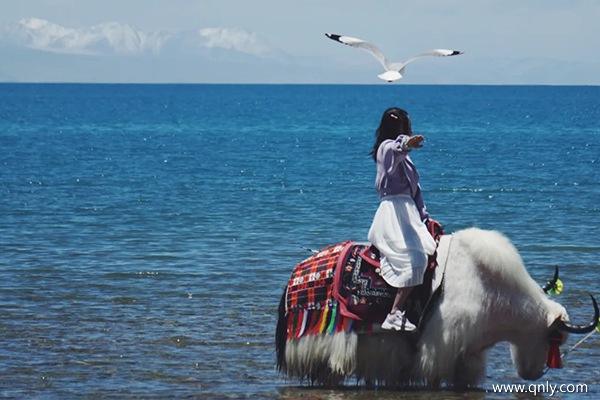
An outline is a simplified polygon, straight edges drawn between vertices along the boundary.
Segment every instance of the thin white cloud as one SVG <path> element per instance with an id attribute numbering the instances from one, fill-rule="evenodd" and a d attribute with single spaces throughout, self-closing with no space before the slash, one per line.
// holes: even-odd
<path id="1" fill-rule="evenodd" d="M 242 28 L 206 28 L 193 31 L 173 33 L 169 32 L 145 32 L 134 29 L 128 25 L 116 22 L 108 22 L 89 27 L 76 29 L 62 26 L 44 19 L 36 18 L 27 18 L 21 20 L 16 24 L 5 26 L 0 32 L 0 43 L 43 51 L 66 54 L 89 55 L 137 55 L 149 53 L 158 54 L 168 45 L 171 49 L 176 48 L 183 54 L 193 54 L 198 47 L 210 49 L 220 48 L 250 55 L 265 56 L 273 51 L 268 44 L 255 33 Z"/>
<path id="2" fill-rule="evenodd" d="M 258 37 L 255 33 L 239 28 L 228 29 L 224 28 L 203 28 L 198 31 L 199 35 L 206 39 L 205 46 L 209 48 L 221 48 L 233 50 L 247 54 L 262 55 L 269 53 L 271 50 L 267 43 Z"/>
<path id="3" fill-rule="evenodd" d="M 147 47 L 152 48 L 157 45 L 148 40 L 147 35 L 142 32 L 137 32 L 127 25 L 114 22 L 106 23 L 87 28 L 77 29 L 65 27 L 40 18 L 27 18 L 20 21 L 16 24 L 3 28 L 6 36 L 4 41 L 15 46 L 21 46 L 37 50 L 69 54 L 97 55 L 110 53 L 123 54 L 138 54 L 144 51 Z"/>
<path id="4" fill-rule="evenodd" d="M 7 32 L 8 40 L 12 44 L 21 45 L 33 49 L 55 52 L 81 54 L 89 54 L 91 52 L 83 48 L 80 43 L 85 35 L 74 29 L 64 27 L 39 18 L 27 18 L 19 21 L 17 25 L 5 27 L 5 31 Z"/>

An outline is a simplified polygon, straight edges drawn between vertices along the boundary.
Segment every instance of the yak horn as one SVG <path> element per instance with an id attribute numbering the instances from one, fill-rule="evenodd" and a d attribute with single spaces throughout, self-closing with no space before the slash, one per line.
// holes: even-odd
<path id="1" fill-rule="evenodd" d="M 555 265 L 555 270 L 554 275 L 552 280 L 546 283 L 547 284 L 543 287 L 543 291 L 546 293 L 555 286 L 557 281 L 558 281 L 559 276 L 559 272 L 558 265 Z"/>
<path id="2" fill-rule="evenodd" d="M 593 303 L 594 309 L 594 315 L 593 319 L 587 326 L 575 325 L 569 322 L 565 321 L 559 321 L 558 328 L 561 330 L 571 333 L 578 334 L 582 334 L 591 332 L 595 329 L 598 324 L 598 320 L 600 316 L 600 312 L 596 301 L 594 297 L 590 294 Z"/>

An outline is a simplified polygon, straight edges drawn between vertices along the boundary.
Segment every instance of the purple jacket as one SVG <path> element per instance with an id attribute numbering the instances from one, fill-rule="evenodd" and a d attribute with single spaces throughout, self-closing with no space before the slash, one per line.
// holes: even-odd
<path id="1" fill-rule="evenodd" d="M 421 220 L 424 222 L 430 218 L 423 201 L 419 182 L 419 175 L 415 166 L 408 155 L 411 150 L 404 145 L 409 136 L 403 135 L 399 135 L 396 140 L 385 140 L 379 147 L 377 153 L 377 175 L 375 185 L 381 199 L 386 196 L 401 194 L 408 195 L 412 197 L 420 214 Z"/>

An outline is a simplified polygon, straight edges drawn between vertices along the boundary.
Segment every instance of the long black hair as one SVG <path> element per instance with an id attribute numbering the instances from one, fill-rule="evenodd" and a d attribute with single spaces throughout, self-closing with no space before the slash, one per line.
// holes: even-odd
<path id="1" fill-rule="evenodd" d="M 401 134 L 410 135 L 412 134 L 410 119 L 408 114 L 405 110 L 395 107 L 391 107 L 384 112 L 379 126 L 376 131 L 376 139 L 371 154 L 375 161 L 377 158 L 377 151 L 382 142 L 389 139 L 394 140 Z"/>

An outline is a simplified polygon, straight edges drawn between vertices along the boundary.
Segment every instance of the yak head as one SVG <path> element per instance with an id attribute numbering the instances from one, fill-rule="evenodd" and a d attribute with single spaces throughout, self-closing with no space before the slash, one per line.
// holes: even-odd
<path id="1" fill-rule="evenodd" d="M 523 333 L 511 341 L 511 355 L 520 377 L 527 380 L 537 380 L 545 373 L 545 367 L 554 368 L 561 368 L 561 364 L 559 347 L 567 340 L 569 334 L 582 334 L 592 332 L 596 327 L 600 313 L 596 300 L 591 296 L 594 309 L 594 315 L 590 323 L 586 325 L 576 325 L 570 322 L 568 314 L 565 308 L 559 304 L 547 298 L 543 303 L 541 312 L 546 318 L 541 318 L 539 322 L 531 321 L 531 323 Z M 556 282 L 558 278 L 558 268 L 556 268 L 553 280 L 546 285 L 543 290 L 547 292 Z"/>

